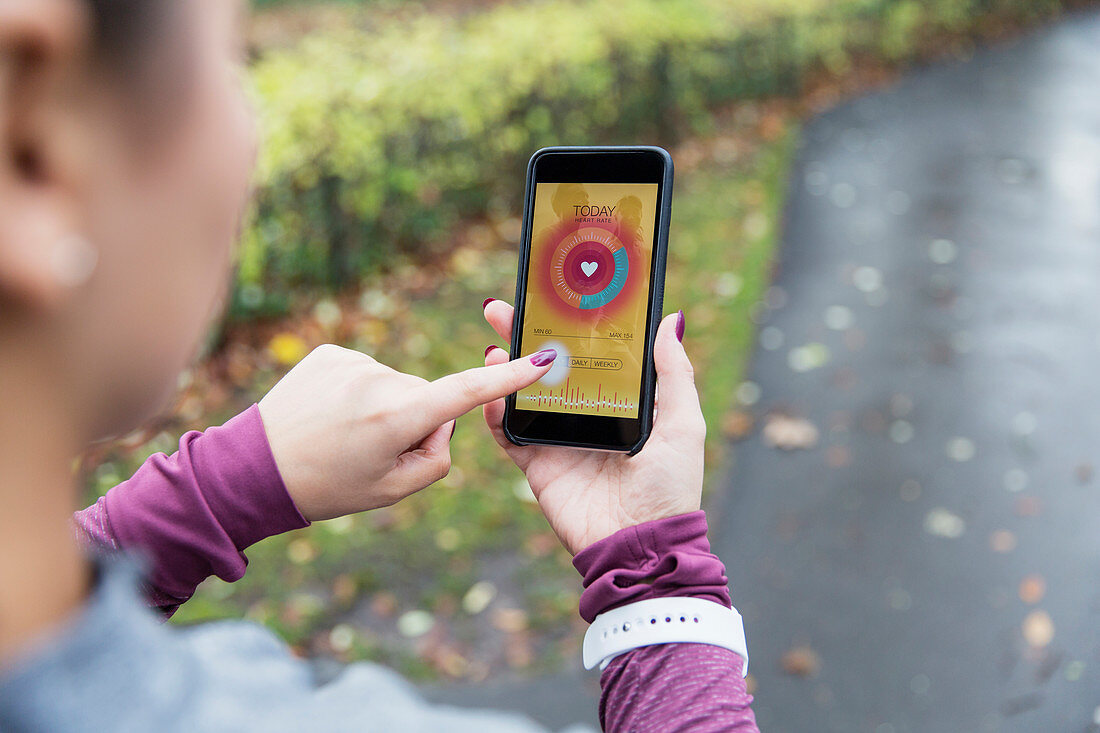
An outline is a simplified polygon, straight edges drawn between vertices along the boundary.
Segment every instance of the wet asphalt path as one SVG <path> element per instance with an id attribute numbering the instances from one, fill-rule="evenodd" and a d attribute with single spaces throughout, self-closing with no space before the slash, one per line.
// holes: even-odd
<path id="1" fill-rule="evenodd" d="M 778 276 L 761 319 L 760 342 L 742 396 L 759 427 L 736 447 L 727 485 L 715 499 L 711 538 L 728 567 L 735 601 L 745 617 L 761 729 L 770 733 L 794 731 L 1100 731 L 1100 476 L 1093 475 L 1100 462 L 1100 13 L 1074 16 L 1019 41 L 911 74 L 894 88 L 832 109 L 809 124 L 791 178 Z M 760 429 L 774 413 L 806 420 L 819 431 L 815 447 L 785 451 L 767 445 Z M 787 439 L 804 440 L 806 425 L 795 421 Z"/>

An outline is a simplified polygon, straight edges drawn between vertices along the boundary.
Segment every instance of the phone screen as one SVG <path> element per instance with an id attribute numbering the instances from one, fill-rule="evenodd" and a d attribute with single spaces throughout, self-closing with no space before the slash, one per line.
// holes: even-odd
<path id="1" fill-rule="evenodd" d="M 535 183 L 524 317 L 521 334 L 520 354 L 553 347 L 559 354 L 553 366 L 539 382 L 517 393 L 515 407 L 520 410 L 638 419 L 644 359 L 653 244 L 659 192 L 657 183 L 540 183 Z"/>

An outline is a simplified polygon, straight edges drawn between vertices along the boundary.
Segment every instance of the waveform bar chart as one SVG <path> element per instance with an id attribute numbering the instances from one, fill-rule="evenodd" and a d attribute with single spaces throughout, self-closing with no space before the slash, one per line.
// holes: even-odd
<path id="1" fill-rule="evenodd" d="M 568 378 L 559 390 L 539 390 L 533 393 L 520 393 L 517 398 L 540 408 L 556 408 L 564 411 L 573 410 L 593 410 L 598 414 L 605 412 L 609 414 L 634 414 L 637 408 L 635 402 L 624 396 L 620 397 L 617 391 L 609 394 L 604 393 L 601 385 L 597 385 L 597 392 L 594 397 L 578 387 L 572 387 Z"/>

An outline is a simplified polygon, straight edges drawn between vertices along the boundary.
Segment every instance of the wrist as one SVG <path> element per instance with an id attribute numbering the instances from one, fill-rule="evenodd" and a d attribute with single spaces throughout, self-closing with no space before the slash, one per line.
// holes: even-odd
<path id="1" fill-rule="evenodd" d="M 209 428 L 205 433 L 189 432 L 181 438 L 178 452 L 170 457 L 159 453 L 149 458 L 132 478 L 109 491 L 103 502 L 120 548 L 146 553 L 153 562 L 151 582 L 159 590 L 175 598 L 189 598 L 196 585 L 212 573 L 230 582 L 239 579 L 245 572 L 244 549 L 263 538 L 307 525 L 286 491 L 271 453 L 257 407 L 253 406 L 219 427 Z"/>
<path id="2" fill-rule="evenodd" d="M 584 578 L 580 610 L 581 616 L 590 623 L 597 615 L 626 604 L 647 599 L 678 596 L 700 598 L 731 607 L 724 565 L 710 550 L 705 512 L 695 511 L 627 527 L 583 549 L 574 559 L 574 565 Z"/>
<path id="3" fill-rule="evenodd" d="M 578 549 L 584 549 L 625 530 L 641 527 L 687 515 L 700 511 L 700 500 L 697 496 L 694 501 L 688 498 L 675 504 L 671 503 L 667 505 L 658 507 L 651 507 L 646 511 L 640 511 L 629 514 L 624 512 L 602 533 L 597 533 Z"/>
<path id="4" fill-rule="evenodd" d="M 208 465 L 219 469 L 219 474 L 203 482 L 204 491 L 218 519 L 240 550 L 264 538 L 310 525 L 310 521 L 297 506 L 276 463 L 258 405 L 253 405 L 220 427 L 207 430 L 202 437 Z"/>

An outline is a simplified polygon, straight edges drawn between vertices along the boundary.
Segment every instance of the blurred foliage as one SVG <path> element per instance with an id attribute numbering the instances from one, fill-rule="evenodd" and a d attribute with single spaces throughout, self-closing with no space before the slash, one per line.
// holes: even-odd
<path id="1" fill-rule="evenodd" d="M 278 313 L 278 318 L 227 324 L 212 355 L 187 375 L 174 414 L 118 443 L 98 445 L 87 457 L 89 500 L 123 480 L 153 451 L 175 451 L 175 435 L 222 421 L 259 399 L 288 368 L 319 343 L 334 342 L 364 351 L 394 368 L 430 378 L 477 364 L 490 333 L 478 310 L 485 295 L 509 297 L 514 286 L 523 165 L 532 150 L 543 144 L 657 141 L 671 146 L 678 166 L 665 303 L 687 313 L 687 344 L 708 423 L 708 478 L 719 478 L 725 436 L 741 431 L 732 397 L 750 351 L 756 315 L 765 307 L 788 160 L 795 141 L 799 105 L 775 100 L 723 102 L 798 92 L 809 71 L 824 69 L 843 79 L 860 55 L 904 61 L 937 32 L 966 33 L 981 17 L 1045 15 L 1057 9 L 1058 2 L 933 0 L 929 2 L 852 0 L 592 0 L 578 4 L 550 0 L 536 5 L 498 6 L 460 21 L 434 16 L 400 24 L 383 21 L 310 35 L 288 47 L 262 53 L 253 68 L 265 137 L 258 205 L 241 254 L 236 314 Z M 412 676 L 478 680 L 502 669 L 538 670 L 574 656 L 584 627 L 576 613 L 578 578 L 514 468 L 474 415 L 461 419 L 451 445 L 455 468 L 445 480 L 394 507 L 331 521 L 263 541 L 249 550 L 250 572 L 236 584 L 209 579 L 175 617 L 177 623 L 243 615 L 272 626 L 301 653 L 386 661 Z M 349 281 L 359 286 L 328 295 L 323 290 Z"/>
<path id="2" fill-rule="evenodd" d="M 506 214 L 519 206 L 523 166 L 533 150 L 551 144 L 675 143 L 678 136 L 712 130 L 711 110 L 727 101 L 796 92 L 808 70 L 823 68 L 842 73 L 861 52 L 898 61 L 914 54 L 926 34 L 940 30 L 959 32 L 988 14 L 1037 15 L 1058 10 L 1057 0 L 552 0 L 537 3 L 500 5 L 459 18 L 436 13 L 312 33 L 291 46 L 262 53 L 252 69 L 264 140 L 254 217 L 242 244 L 235 315 L 284 309 L 287 286 L 340 287 L 414 252 L 419 257 L 448 250 L 457 220 Z"/>

